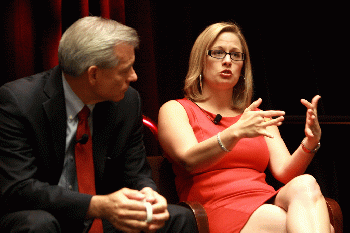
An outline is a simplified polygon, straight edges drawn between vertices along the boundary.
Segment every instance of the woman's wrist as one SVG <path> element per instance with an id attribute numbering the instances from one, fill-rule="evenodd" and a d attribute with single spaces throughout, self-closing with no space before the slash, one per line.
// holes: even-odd
<path id="1" fill-rule="evenodd" d="M 319 150 L 320 146 L 320 141 L 318 140 L 310 140 L 309 138 L 305 137 L 301 143 L 301 146 L 304 152 L 309 153 L 315 153 Z"/>
<path id="2" fill-rule="evenodd" d="M 232 150 L 233 148 L 236 144 L 241 138 L 240 135 L 239 130 L 236 126 L 232 125 L 232 126 L 228 128 L 217 134 L 216 138 L 217 138 L 218 143 L 222 149 L 223 150 L 227 152 Z"/>
<path id="3" fill-rule="evenodd" d="M 232 150 L 227 149 L 223 144 L 221 140 L 220 133 L 220 131 L 217 135 L 217 139 L 218 143 L 222 150 L 226 152 L 230 152 Z"/>
<path id="4" fill-rule="evenodd" d="M 238 141 L 243 138 L 244 138 L 244 135 L 239 124 L 236 123 L 236 124 L 231 125 L 231 126 L 223 131 L 223 134 L 225 131 L 225 136 L 228 135 L 229 139 L 232 141 Z"/>

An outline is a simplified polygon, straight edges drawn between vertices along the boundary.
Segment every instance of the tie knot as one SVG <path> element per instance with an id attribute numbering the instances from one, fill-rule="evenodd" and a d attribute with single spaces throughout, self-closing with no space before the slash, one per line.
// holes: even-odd
<path id="1" fill-rule="evenodd" d="M 85 105 L 82 110 L 78 113 L 78 119 L 81 120 L 87 120 L 90 114 L 90 109 Z"/>

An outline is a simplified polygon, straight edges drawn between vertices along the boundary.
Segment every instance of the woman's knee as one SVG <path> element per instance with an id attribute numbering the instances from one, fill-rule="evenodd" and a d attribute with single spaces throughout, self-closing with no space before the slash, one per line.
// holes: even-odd
<path id="1" fill-rule="evenodd" d="M 313 176 L 306 174 L 294 178 L 294 179 L 290 181 L 288 193 L 294 198 L 310 198 L 315 200 L 323 196 L 322 195 L 322 194 L 319 186 L 316 180 Z"/>

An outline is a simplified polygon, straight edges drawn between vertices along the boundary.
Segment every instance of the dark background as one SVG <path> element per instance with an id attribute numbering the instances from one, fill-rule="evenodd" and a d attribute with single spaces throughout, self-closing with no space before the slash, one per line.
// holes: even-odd
<path id="1" fill-rule="evenodd" d="M 157 121 L 159 106 L 172 99 L 183 98 L 183 84 L 187 71 L 190 52 L 196 37 L 210 24 L 222 21 L 236 22 L 241 28 L 246 38 L 250 51 L 253 69 L 254 85 L 254 99 L 263 98 L 262 109 L 277 109 L 286 111 L 285 124 L 280 127 L 282 136 L 291 152 L 297 148 L 304 137 L 305 108 L 300 102 L 301 97 L 310 100 L 317 94 L 322 96 L 318 109 L 323 134 L 321 142 L 322 146 L 306 172 L 316 177 L 325 196 L 333 198 L 341 205 L 344 216 L 344 232 L 347 228 L 348 211 L 344 208 L 349 205 L 345 189 L 348 183 L 347 160 L 350 154 L 348 150 L 350 121 L 348 81 L 349 41 L 349 14 L 346 2 L 341 3 L 337 1 L 328 2 L 284 1 L 212 1 L 208 2 L 131 0 L 51 0 L 46 1 L 24 0 L 5 0 L 0 7 L 3 25 L 1 52 L 2 56 L 0 84 L 47 70 L 57 65 L 57 48 L 61 34 L 75 21 L 81 17 L 89 15 L 99 15 L 116 20 L 134 28 L 138 31 L 141 41 L 140 47 L 137 51 L 135 67 L 139 80 L 132 85 L 141 93 L 144 114 Z M 149 139 L 146 133 L 146 146 L 151 155 L 161 153 L 157 143 Z M 268 181 L 278 188 L 278 183 L 269 177 Z"/>
<path id="2" fill-rule="evenodd" d="M 278 4 L 265 1 L 220 1 L 217 5 L 208 3 L 196 4 L 189 1 L 175 2 L 160 1 L 145 4 L 141 8 L 139 3 L 132 3 L 126 1 L 126 24 L 138 28 L 144 16 L 142 9 L 149 7 L 149 11 L 151 24 L 147 33 L 141 35 L 141 42 L 149 37 L 153 38 L 159 101 L 160 105 L 171 99 L 183 97 L 182 89 L 188 66 L 189 55 L 193 44 L 198 35 L 210 24 L 222 21 L 236 22 L 242 29 L 248 43 L 251 55 L 255 85 L 255 98 L 262 97 L 265 109 L 282 109 L 291 115 L 304 115 L 305 110 L 299 101 L 302 97 L 311 100 L 314 95 L 320 94 L 322 98 L 319 108 L 319 113 L 323 115 L 349 115 L 349 109 L 344 104 L 348 98 L 346 81 L 348 80 L 347 70 L 349 58 L 348 25 L 349 21 L 345 4 L 328 3 L 306 4 L 284 1 Z M 147 79 L 146 76 L 139 79 Z"/>

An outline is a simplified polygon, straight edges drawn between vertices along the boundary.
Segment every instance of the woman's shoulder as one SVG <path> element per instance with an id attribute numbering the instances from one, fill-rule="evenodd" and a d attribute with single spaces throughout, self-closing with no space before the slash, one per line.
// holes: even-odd
<path id="1" fill-rule="evenodd" d="M 161 114 L 171 115 L 172 114 L 181 114 L 182 112 L 185 113 L 185 110 L 182 104 L 177 100 L 170 100 L 162 105 L 159 112 Z"/>
<path id="2" fill-rule="evenodd" d="M 171 100 L 165 103 L 161 106 L 161 109 L 165 108 L 167 109 L 171 108 L 170 109 L 174 108 L 178 108 L 182 105 L 176 100 Z"/>
<path id="3" fill-rule="evenodd" d="M 189 118 L 186 111 L 184 106 L 183 106 L 176 100 L 170 100 L 162 105 L 159 111 L 158 122 L 159 127 L 162 128 L 163 125 L 165 129 L 166 127 L 167 129 L 166 125 L 170 124 L 175 125 L 182 124 L 189 121 Z"/>
<path id="4" fill-rule="evenodd" d="M 183 99 L 181 99 L 171 100 L 167 102 L 162 105 L 161 109 L 165 109 L 169 111 L 170 110 L 185 110 L 186 106 L 192 103 L 191 101 L 185 98 Z"/>

